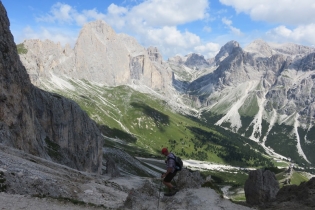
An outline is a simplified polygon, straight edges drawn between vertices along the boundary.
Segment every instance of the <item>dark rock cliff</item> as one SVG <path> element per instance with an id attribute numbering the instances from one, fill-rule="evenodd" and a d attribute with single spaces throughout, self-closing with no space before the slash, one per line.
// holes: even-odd
<path id="1" fill-rule="evenodd" d="M 34 155 L 66 165 L 79 170 L 100 173 L 101 169 L 102 155 L 101 151 L 102 145 L 102 138 L 95 122 L 90 119 L 86 113 L 82 111 L 78 105 L 72 101 L 55 94 L 48 93 L 33 86 L 26 71 L 19 58 L 14 40 L 9 28 L 9 22 L 5 8 L 0 1 L 0 143 L 19 149 Z"/>

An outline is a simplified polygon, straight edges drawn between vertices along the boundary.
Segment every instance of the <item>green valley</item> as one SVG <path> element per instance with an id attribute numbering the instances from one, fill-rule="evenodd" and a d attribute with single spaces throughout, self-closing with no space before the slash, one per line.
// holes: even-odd
<path id="1" fill-rule="evenodd" d="M 256 143 L 246 138 L 216 126 L 210 126 L 199 119 L 177 113 L 164 101 L 150 95 L 138 92 L 128 86 L 110 87 L 102 86 L 81 80 L 60 80 L 61 87 L 51 89 L 56 86 L 47 83 L 43 88 L 49 91 L 62 95 L 75 101 L 88 113 L 90 117 L 96 121 L 106 139 L 105 145 L 124 147 L 123 149 L 131 153 L 136 156 L 149 157 L 155 157 L 160 156 L 160 148 L 167 147 L 176 154 L 186 159 L 191 159 L 207 161 L 243 167 L 263 167 L 273 165 L 272 161 L 265 155 L 263 148 Z M 118 144 L 109 139 L 124 142 L 124 144 Z"/>

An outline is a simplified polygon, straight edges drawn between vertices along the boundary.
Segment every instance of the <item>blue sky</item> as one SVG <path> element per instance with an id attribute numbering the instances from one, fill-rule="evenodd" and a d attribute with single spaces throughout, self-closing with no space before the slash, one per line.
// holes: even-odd
<path id="1" fill-rule="evenodd" d="M 315 0 L 309 0 L 116 0 L 112 1 L 104 0 L 66 0 L 62 1 L 54 0 L 25 0 L 21 1 L 7 0 L 1 0 L 6 9 L 11 25 L 11 29 L 16 43 L 20 43 L 27 39 L 49 39 L 55 42 L 60 42 L 63 46 L 67 43 L 74 46 L 82 26 L 88 22 L 98 19 L 102 19 L 118 33 L 124 33 L 136 38 L 143 47 L 157 46 L 165 59 L 178 54 L 185 55 L 192 52 L 199 53 L 208 58 L 214 56 L 225 43 L 232 40 L 238 41 L 243 48 L 255 39 L 263 39 L 268 42 L 291 42 L 308 46 L 315 46 Z"/>

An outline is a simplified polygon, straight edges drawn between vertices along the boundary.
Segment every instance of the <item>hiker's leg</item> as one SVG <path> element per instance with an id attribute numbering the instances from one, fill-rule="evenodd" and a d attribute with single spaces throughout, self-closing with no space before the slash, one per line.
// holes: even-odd
<path id="1" fill-rule="evenodd" d="M 170 191 L 173 187 L 173 185 L 169 182 L 167 182 L 163 181 L 163 183 Z"/>
<path id="2" fill-rule="evenodd" d="M 173 189 L 173 185 L 171 183 L 172 180 L 176 174 L 176 172 L 172 173 L 170 173 L 164 178 L 163 183 L 166 187 L 169 187 L 167 188 L 171 191 Z"/>

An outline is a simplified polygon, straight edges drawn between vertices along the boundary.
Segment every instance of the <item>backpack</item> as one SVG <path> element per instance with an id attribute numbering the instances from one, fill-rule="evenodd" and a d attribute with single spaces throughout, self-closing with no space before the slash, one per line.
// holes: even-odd
<path id="1" fill-rule="evenodd" d="M 180 157 L 176 156 L 172 153 L 173 154 L 175 158 L 169 157 L 167 158 L 169 159 L 171 159 L 175 160 L 175 169 L 176 171 L 180 171 L 183 167 L 183 163 Z"/>

